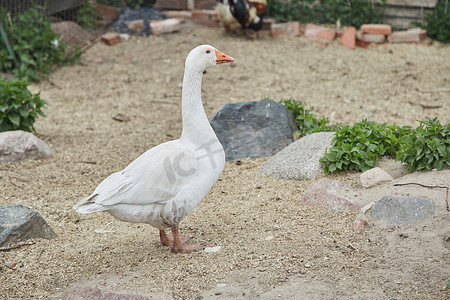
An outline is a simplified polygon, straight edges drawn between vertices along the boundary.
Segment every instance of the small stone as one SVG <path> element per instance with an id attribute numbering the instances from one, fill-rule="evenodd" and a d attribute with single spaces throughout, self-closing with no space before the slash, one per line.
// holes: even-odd
<path id="1" fill-rule="evenodd" d="M 433 202 L 427 199 L 418 197 L 403 197 L 385 196 L 377 202 L 375 202 L 371 209 L 371 217 L 376 220 L 382 220 L 388 225 L 397 225 L 416 222 L 416 221 L 430 217 L 434 214 L 435 206 Z"/>
<path id="2" fill-rule="evenodd" d="M 303 195 L 303 202 L 300 204 L 322 208 L 329 211 L 357 211 L 360 209 L 358 204 L 354 203 L 343 196 L 339 195 L 341 191 L 348 190 L 348 187 L 344 184 L 338 181 L 325 178 L 316 181 L 309 185 Z"/>
<path id="3" fill-rule="evenodd" d="M 358 220 L 354 222 L 354 226 L 356 227 L 356 230 L 360 230 L 362 227 L 367 225 L 367 221 L 361 219 L 359 220 Z"/>
<path id="4" fill-rule="evenodd" d="M 210 253 L 216 253 L 221 251 L 221 246 L 218 246 L 214 247 L 205 247 L 204 250 L 205 252 Z"/>
<path id="5" fill-rule="evenodd" d="M 0 133 L 0 162 L 7 162 L 18 161 L 28 159 L 36 159 L 47 158 L 52 155 L 52 151 L 48 145 L 40 139 L 35 136 L 31 133 L 23 131 L 6 131 Z"/>
<path id="6" fill-rule="evenodd" d="M 42 238 L 49 239 L 56 238 L 56 234 L 40 215 L 40 214 L 30 208 L 20 205 L 0 205 L 0 245 L 7 245 L 33 238 Z"/>
<path id="7" fill-rule="evenodd" d="M 101 36 L 101 41 L 102 41 L 108 45 L 111 46 L 115 44 L 120 42 L 121 40 L 120 35 L 119 33 L 111 32 L 109 33 L 107 33 Z"/>
<path id="8" fill-rule="evenodd" d="M 307 179 L 313 179 L 321 175 L 323 171 L 323 164 L 319 161 L 325 153 L 326 149 L 332 147 L 332 141 L 335 135 L 333 132 L 319 132 L 305 136 L 298 140 L 292 143 L 276 154 L 261 166 L 260 170 L 260 174 L 264 176 L 271 175 L 278 178 L 302 180 Z"/>
<path id="9" fill-rule="evenodd" d="M 223 288 L 227 286 L 227 284 L 221 283 L 222 284 L 217 284 L 218 289 L 219 288 Z"/>
<path id="10" fill-rule="evenodd" d="M 362 186 L 366 188 L 369 188 L 384 182 L 391 181 L 393 180 L 393 177 L 386 172 L 382 169 L 378 167 L 376 167 L 362 173 L 360 176 L 360 181 Z"/>
<path id="11" fill-rule="evenodd" d="M 172 18 L 170 19 L 149 21 L 149 26 L 151 30 L 152 34 L 157 35 L 165 33 L 169 33 L 176 32 L 181 30 L 181 23 L 179 19 Z"/>

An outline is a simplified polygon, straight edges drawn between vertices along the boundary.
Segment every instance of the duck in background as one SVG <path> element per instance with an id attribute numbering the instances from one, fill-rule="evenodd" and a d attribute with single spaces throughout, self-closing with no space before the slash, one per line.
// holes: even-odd
<path id="1" fill-rule="evenodd" d="M 258 37 L 258 31 L 262 28 L 263 20 L 266 10 L 267 0 L 224 0 L 223 5 L 218 5 L 217 9 L 221 18 L 224 27 L 229 31 L 236 31 L 237 26 L 243 29 L 246 36 L 254 40 Z M 249 30 L 253 30 L 252 34 Z"/>

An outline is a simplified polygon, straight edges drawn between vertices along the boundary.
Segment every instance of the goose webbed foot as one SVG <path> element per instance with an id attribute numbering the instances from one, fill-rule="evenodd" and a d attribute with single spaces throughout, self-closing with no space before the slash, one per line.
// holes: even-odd
<path id="1" fill-rule="evenodd" d="M 171 229 L 173 237 L 173 240 L 168 240 L 166 235 L 164 231 L 160 231 L 161 243 L 164 245 L 168 246 L 172 246 L 172 252 L 175 253 L 187 253 L 195 251 L 203 250 L 204 248 L 205 247 L 200 244 L 186 244 L 187 241 L 191 239 L 191 237 L 186 237 L 180 236 L 178 230 L 178 226 L 176 226 Z M 166 240 L 166 244 L 162 243 L 165 235 Z"/>
<path id="2" fill-rule="evenodd" d="M 165 231 L 164 230 L 160 230 L 160 239 L 161 245 L 166 246 L 172 247 L 173 245 L 173 239 L 169 239 Z M 181 244 L 183 244 L 192 239 L 192 237 L 188 237 L 180 236 L 179 237 Z"/>

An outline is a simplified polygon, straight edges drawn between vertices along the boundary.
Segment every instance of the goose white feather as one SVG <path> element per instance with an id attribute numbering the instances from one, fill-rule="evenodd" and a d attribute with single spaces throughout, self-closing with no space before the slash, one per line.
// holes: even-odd
<path id="1" fill-rule="evenodd" d="M 214 65 L 233 61 L 233 59 L 209 45 L 201 45 L 191 51 L 186 59 L 182 93 L 182 112 L 183 130 L 180 139 L 166 142 L 148 150 L 130 164 L 124 170 L 112 174 L 103 181 L 94 191 L 91 195 L 83 199 L 73 207 L 78 213 L 88 213 L 104 211 L 123 221 L 139 223 L 147 223 L 159 229 L 162 243 L 167 243 L 164 239 L 162 231 L 167 228 L 172 228 L 174 239 L 172 252 L 184 252 L 186 245 L 175 245 L 178 234 L 178 226 L 180 222 L 206 195 L 222 173 L 225 163 L 225 156 L 223 148 L 209 123 L 201 101 L 201 83 L 204 70 L 209 67 Z"/>

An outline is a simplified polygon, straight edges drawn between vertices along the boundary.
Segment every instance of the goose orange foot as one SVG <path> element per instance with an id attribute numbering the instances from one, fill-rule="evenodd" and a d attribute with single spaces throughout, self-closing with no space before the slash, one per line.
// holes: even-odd
<path id="1" fill-rule="evenodd" d="M 172 231 L 173 240 L 169 240 L 164 230 L 160 230 L 160 240 L 162 245 L 172 247 L 172 252 L 175 253 L 187 253 L 195 251 L 203 250 L 204 246 L 200 244 L 186 244 L 187 240 L 188 241 L 193 237 L 188 237 L 180 236 L 178 232 L 178 227 L 174 227 L 173 226 Z"/>

